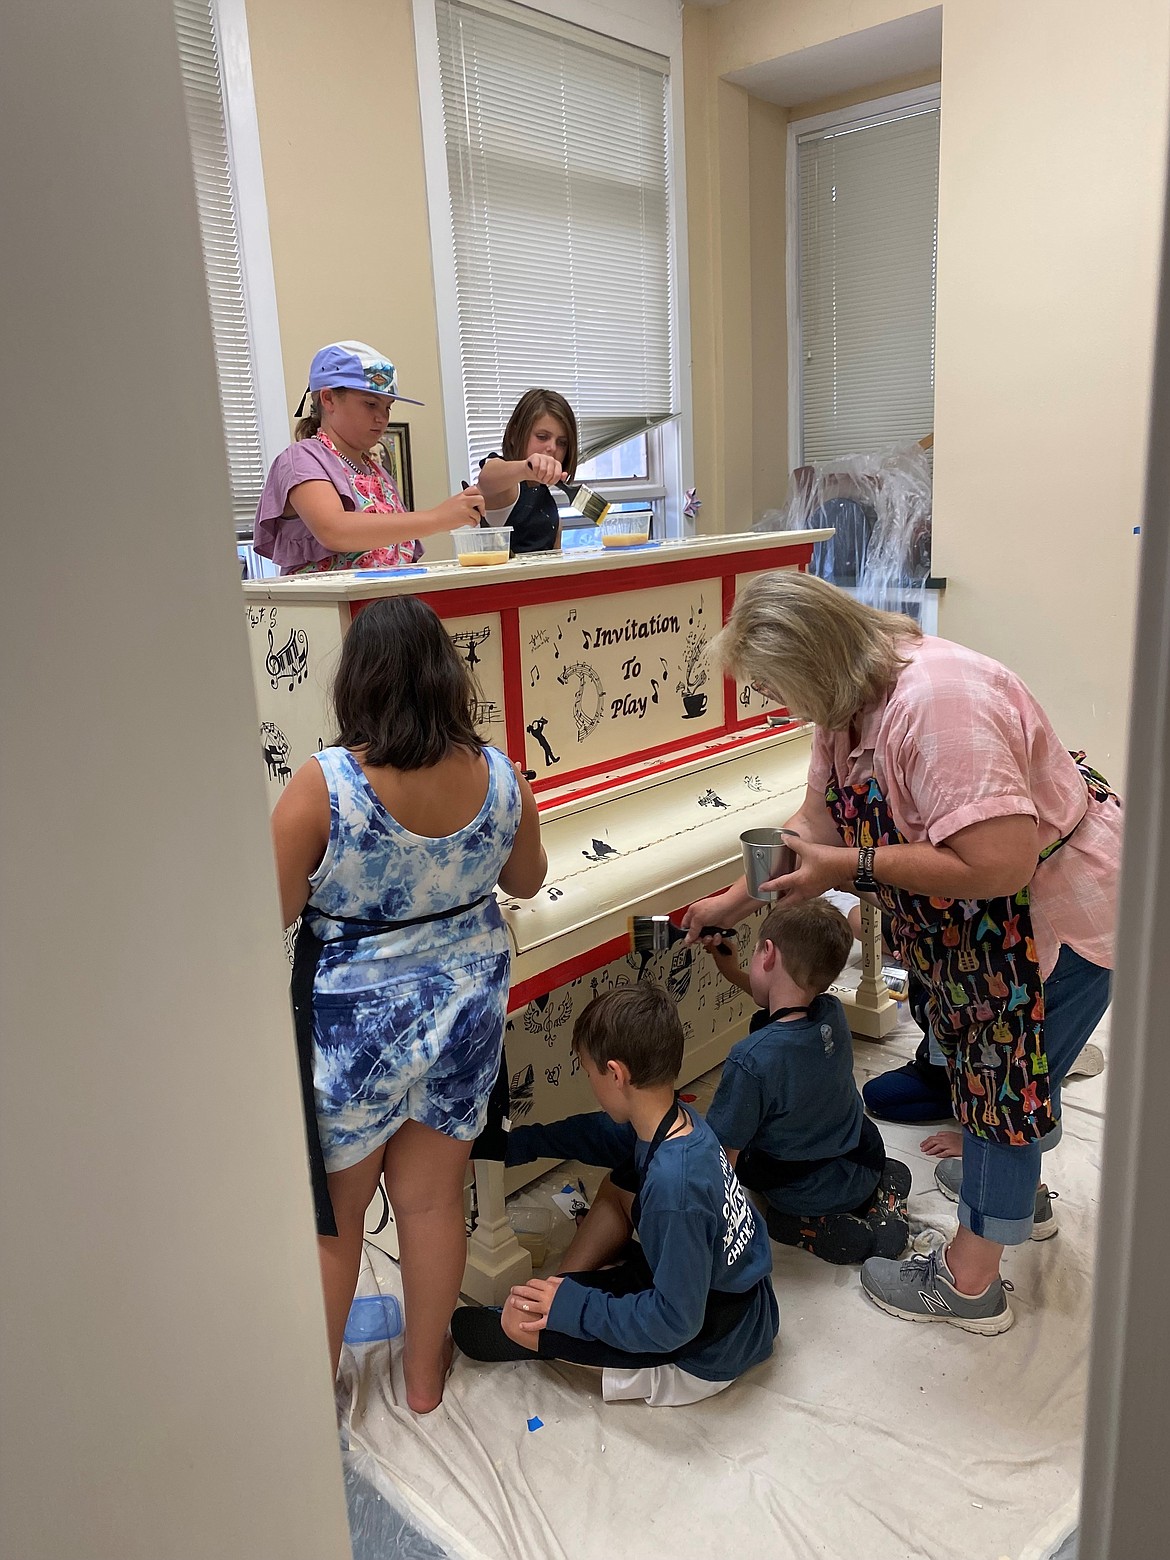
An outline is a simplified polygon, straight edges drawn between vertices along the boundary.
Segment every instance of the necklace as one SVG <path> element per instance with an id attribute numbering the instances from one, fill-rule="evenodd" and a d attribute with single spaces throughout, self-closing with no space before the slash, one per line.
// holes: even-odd
<path id="1" fill-rule="evenodd" d="M 368 460 L 364 465 L 360 466 L 346 456 L 322 430 L 318 430 L 316 438 L 341 460 L 349 469 L 359 476 L 369 476 L 374 468 Z"/>

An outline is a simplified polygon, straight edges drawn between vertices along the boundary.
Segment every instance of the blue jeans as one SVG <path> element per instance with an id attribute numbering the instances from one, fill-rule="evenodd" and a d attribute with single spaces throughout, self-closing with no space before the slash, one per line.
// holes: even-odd
<path id="1" fill-rule="evenodd" d="M 1031 1237 L 1036 1191 L 1040 1181 L 1041 1153 L 1057 1145 L 1062 1132 L 1058 1120 L 1056 1128 L 1039 1143 L 1016 1147 L 963 1133 L 963 1176 L 959 1208 L 959 1222 L 975 1234 L 1004 1245 L 1022 1244 Z M 1059 1117 L 1061 1083 L 1108 1006 L 1112 972 L 1088 962 L 1068 946 L 1062 947 L 1054 970 L 1044 982 L 1045 1013 L 1044 1038 L 1055 1114 Z"/>

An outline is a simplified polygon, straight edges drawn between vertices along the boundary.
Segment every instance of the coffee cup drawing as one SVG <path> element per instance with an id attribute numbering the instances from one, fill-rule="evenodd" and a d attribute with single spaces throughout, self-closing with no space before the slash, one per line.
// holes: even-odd
<path id="1" fill-rule="evenodd" d="M 697 718 L 705 714 L 707 706 L 707 694 L 702 692 L 683 694 L 684 718 Z"/>

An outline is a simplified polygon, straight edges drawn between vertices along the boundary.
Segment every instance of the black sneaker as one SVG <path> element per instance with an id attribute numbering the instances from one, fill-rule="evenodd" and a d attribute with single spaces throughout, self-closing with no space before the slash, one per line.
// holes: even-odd
<path id="1" fill-rule="evenodd" d="M 531 1361 L 537 1359 L 537 1354 L 510 1339 L 502 1329 L 501 1310 L 495 1307 L 461 1306 L 455 1310 L 451 1323 L 451 1332 L 455 1343 L 464 1355 L 473 1360 L 488 1363 Z"/>

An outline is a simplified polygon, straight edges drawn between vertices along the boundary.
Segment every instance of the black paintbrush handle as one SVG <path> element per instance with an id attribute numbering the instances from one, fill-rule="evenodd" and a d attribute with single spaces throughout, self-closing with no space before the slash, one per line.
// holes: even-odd
<path id="1" fill-rule="evenodd" d="M 699 937 L 718 937 L 722 940 L 717 944 L 716 949 L 720 954 L 731 954 L 735 952 L 734 945 L 728 943 L 727 939 L 734 939 L 736 935 L 736 928 L 721 928 L 717 926 L 703 926 L 700 930 Z"/>

